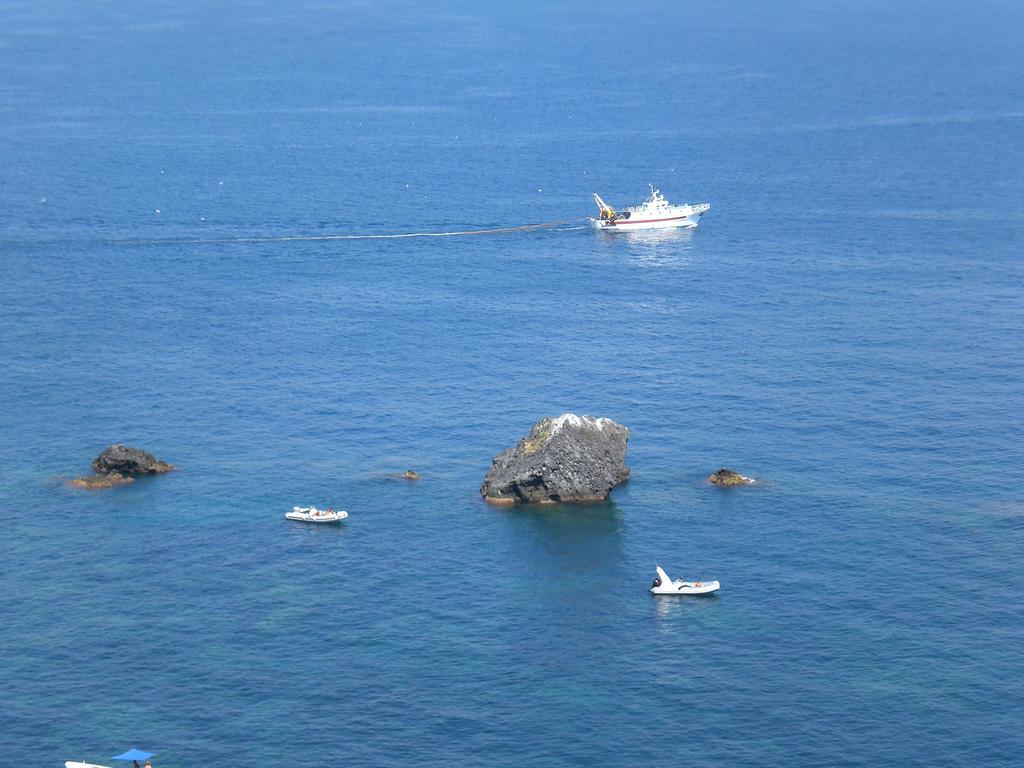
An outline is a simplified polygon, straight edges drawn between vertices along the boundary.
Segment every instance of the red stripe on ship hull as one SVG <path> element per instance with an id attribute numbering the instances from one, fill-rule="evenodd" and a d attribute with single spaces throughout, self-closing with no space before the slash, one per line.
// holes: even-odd
<path id="1" fill-rule="evenodd" d="M 672 217 L 660 219 L 638 220 L 623 220 L 620 222 L 613 222 L 613 226 L 618 226 L 634 224 L 649 223 L 687 219 L 691 215 L 684 215 L 682 216 Z"/>

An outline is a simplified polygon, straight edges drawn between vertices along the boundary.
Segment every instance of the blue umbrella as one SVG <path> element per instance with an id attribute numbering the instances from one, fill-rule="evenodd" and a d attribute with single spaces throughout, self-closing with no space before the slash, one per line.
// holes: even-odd
<path id="1" fill-rule="evenodd" d="M 111 760 L 136 761 L 143 761 L 152 757 L 156 753 L 150 753 L 133 748 L 120 755 L 112 757 Z"/>

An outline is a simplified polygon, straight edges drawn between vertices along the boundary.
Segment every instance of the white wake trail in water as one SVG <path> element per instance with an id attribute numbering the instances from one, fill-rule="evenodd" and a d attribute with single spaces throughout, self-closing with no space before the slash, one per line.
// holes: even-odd
<path id="1" fill-rule="evenodd" d="M 111 241 L 120 244 L 133 245 L 180 244 L 241 244 L 301 241 L 333 241 L 456 237 L 482 235 L 490 235 L 551 229 L 562 231 L 571 231 L 586 228 L 580 225 L 565 227 L 561 225 L 571 224 L 571 220 L 563 220 L 523 225 L 485 229 L 438 232 L 423 232 L 367 234 L 294 235 L 239 237 L 228 238 L 164 239 L 136 239 Z"/>

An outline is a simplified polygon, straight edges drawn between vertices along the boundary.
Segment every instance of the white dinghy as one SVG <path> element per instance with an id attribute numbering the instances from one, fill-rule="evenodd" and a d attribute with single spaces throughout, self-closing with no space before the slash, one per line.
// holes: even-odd
<path id="1" fill-rule="evenodd" d="M 342 521 L 348 517 L 348 513 L 343 510 L 336 511 L 331 508 L 325 510 L 321 510 L 315 507 L 300 507 L 296 506 L 289 512 L 285 514 L 286 519 L 290 520 L 314 523 L 332 523 Z"/>
<path id="2" fill-rule="evenodd" d="M 657 576 L 651 585 L 650 592 L 656 595 L 703 595 L 710 594 L 719 590 L 721 584 L 717 581 L 685 581 L 681 579 L 671 580 L 660 566 L 656 566 Z"/>

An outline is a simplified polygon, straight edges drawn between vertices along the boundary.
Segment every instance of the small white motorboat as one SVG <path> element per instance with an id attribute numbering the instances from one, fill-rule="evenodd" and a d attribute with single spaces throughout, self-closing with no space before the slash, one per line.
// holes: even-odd
<path id="1" fill-rule="evenodd" d="M 657 595 L 707 595 L 719 590 L 721 584 L 717 581 L 685 581 L 681 579 L 671 580 L 660 566 L 656 566 L 657 575 L 650 589 L 651 593 Z"/>
<path id="2" fill-rule="evenodd" d="M 296 506 L 289 512 L 285 514 L 286 519 L 305 522 L 318 523 L 332 523 L 342 521 L 348 517 L 348 513 L 343 510 L 336 511 L 331 508 L 325 510 L 321 510 L 315 507 L 300 507 Z"/>
<path id="3" fill-rule="evenodd" d="M 148 764 L 149 758 L 153 757 L 154 753 L 147 752 L 133 748 L 122 754 L 109 759 L 116 760 L 125 762 L 132 761 L 134 766 L 138 766 L 143 759 Z M 65 768 L 108 768 L 105 766 L 82 762 L 66 761 Z"/>

